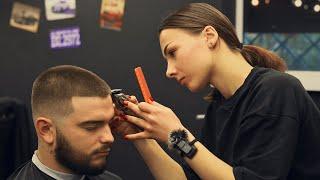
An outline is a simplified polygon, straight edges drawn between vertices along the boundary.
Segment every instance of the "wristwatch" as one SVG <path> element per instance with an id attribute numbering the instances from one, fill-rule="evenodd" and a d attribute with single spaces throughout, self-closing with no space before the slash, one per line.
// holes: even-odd
<path id="1" fill-rule="evenodd" d="M 168 145 L 169 149 L 173 149 L 177 151 L 178 151 L 179 154 L 184 157 L 185 156 L 189 158 L 190 159 L 196 154 L 197 150 L 197 149 L 194 145 L 194 143 L 198 140 L 196 139 L 192 140 L 194 141 L 188 142 L 188 135 L 186 130 L 182 129 L 177 129 L 179 130 L 174 130 L 170 132 L 168 139 Z"/>

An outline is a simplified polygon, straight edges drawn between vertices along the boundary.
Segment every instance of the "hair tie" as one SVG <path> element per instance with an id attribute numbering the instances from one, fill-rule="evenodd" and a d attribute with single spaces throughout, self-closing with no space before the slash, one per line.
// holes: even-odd
<path id="1" fill-rule="evenodd" d="M 239 49 L 242 50 L 243 48 L 243 43 L 240 43 L 239 45 Z"/>

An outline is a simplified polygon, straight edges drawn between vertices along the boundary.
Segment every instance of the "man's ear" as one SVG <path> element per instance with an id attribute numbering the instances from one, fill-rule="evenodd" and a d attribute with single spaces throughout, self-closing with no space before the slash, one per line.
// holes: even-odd
<path id="1" fill-rule="evenodd" d="M 38 138 L 41 138 L 45 143 L 49 144 L 53 144 L 56 134 L 55 127 L 52 120 L 44 117 L 39 117 L 36 119 L 35 126 L 38 136 Z"/>
<path id="2" fill-rule="evenodd" d="M 206 41 L 206 43 L 209 49 L 213 49 L 218 43 L 219 36 L 215 28 L 211 26 L 206 26 L 201 33 L 202 33 L 202 34 Z"/>

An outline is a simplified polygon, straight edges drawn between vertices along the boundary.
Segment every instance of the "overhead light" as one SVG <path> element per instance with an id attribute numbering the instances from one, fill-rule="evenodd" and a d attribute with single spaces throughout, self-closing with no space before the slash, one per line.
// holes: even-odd
<path id="1" fill-rule="evenodd" d="M 270 4 L 270 0 L 265 0 L 265 4 L 269 5 Z"/>
<path id="2" fill-rule="evenodd" d="M 302 4 L 302 0 L 294 0 L 293 2 L 296 7 L 301 7 L 303 3 Z"/>
<path id="3" fill-rule="evenodd" d="M 254 6 L 258 6 L 259 4 L 259 0 L 251 0 L 251 4 Z"/>
<path id="4" fill-rule="evenodd" d="M 318 4 L 317 3 L 314 7 L 314 11 L 316 12 L 320 12 L 320 5 Z"/>

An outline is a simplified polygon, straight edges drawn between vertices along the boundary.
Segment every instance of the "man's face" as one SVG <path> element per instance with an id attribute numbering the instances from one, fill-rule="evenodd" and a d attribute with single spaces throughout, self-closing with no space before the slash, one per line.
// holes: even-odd
<path id="1" fill-rule="evenodd" d="M 93 175 L 102 173 L 104 171 L 106 164 L 106 155 L 107 157 L 114 139 L 109 126 L 110 121 L 114 115 L 114 110 L 111 95 L 105 98 L 95 97 L 72 97 L 73 112 L 57 126 L 57 131 L 55 151 L 55 157 L 57 162 L 74 172 L 78 174 L 86 174 Z"/>

